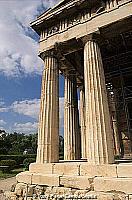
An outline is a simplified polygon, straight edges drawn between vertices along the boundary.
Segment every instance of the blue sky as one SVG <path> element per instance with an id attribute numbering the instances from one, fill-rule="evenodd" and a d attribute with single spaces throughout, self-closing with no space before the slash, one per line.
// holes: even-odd
<path id="1" fill-rule="evenodd" d="M 38 42 L 39 38 L 37 34 L 30 28 L 29 23 L 36 18 L 36 16 L 42 13 L 43 11 L 52 6 L 60 0 L 0 0 L 0 129 L 4 129 L 8 132 L 14 132 L 12 131 L 22 132 L 26 134 L 37 132 L 39 109 L 40 101 L 41 79 L 42 71 L 43 67 L 43 63 L 37 55 L 38 49 Z M 60 77 L 60 134 L 63 130 L 63 102 L 64 98 L 63 89 L 64 82 L 62 77 Z"/>

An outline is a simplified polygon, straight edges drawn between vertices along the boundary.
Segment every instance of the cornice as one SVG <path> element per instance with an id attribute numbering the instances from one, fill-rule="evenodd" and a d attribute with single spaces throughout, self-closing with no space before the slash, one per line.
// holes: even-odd
<path id="1" fill-rule="evenodd" d="M 67 13 L 68 10 L 73 8 L 74 7 L 79 8 L 79 6 L 85 2 L 88 3 L 93 2 L 98 0 L 73 0 L 72 0 L 67 3 L 67 1 L 65 4 L 65 0 L 62 1 L 54 7 L 48 10 L 38 17 L 37 20 L 34 21 L 30 23 L 31 27 L 39 34 L 39 28 L 42 24 L 47 23 L 48 23 L 48 21 L 52 19 L 54 20 L 62 14 Z M 62 5 L 61 4 L 62 3 L 64 2 L 64 6 L 63 3 Z M 60 4 L 62 6 L 59 7 Z M 100 1 L 102 0 L 99 0 Z"/>

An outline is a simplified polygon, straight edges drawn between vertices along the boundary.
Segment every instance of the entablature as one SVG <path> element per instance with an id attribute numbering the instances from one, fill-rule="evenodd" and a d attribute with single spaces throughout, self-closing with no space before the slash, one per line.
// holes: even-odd
<path id="1" fill-rule="evenodd" d="M 55 50 L 56 55 L 60 63 L 60 72 L 64 75 L 66 71 L 69 73 L 75 74 L 77 78 L 77 84 L 82 85 L 84 80 L 83 63 L 84 38 L 86 39 L 89 35 L 93 35 L 95 32 L 99 37 L 100 46 L 102 46 L 101 41 L 104 46 L 104 41 L 108 41 L 106 42 L 109 43 L 109 39 L 124 32 L 131 30 L 132 19 L 131 14 L 131 9 L 132 5 L 131 0 L 111 0 L 107 1 L 95 0 L 91 1 L 81 0 L 74 0 L 69 2 L 65 0 L 60 3 L 55 8 L 51 9 L 38 18 L 39 19 L 32 23 L 32 27 L 41 35 L 40 40 L 39 56 L 43 59 L 41 56 L 45 51 Z M 53 17 L 49 18 L 55 12 L 59 9 L 66 8 L 63 4 L 65 2 L 67 6 L 75 4 L 72 9 L 66 10 L 63 14 L 58 12 L 58 16 L 53 15 Z M 88 5 L 86 2 L 94 2 L 92 5 L 92 3 Z M 97 4 L 95 7 L 95 1 Z"/>
<path id="2" fill-rule="evenodd" d="M 79 11 L 79 12 L 83 12 L 83 10 L 93 8 L 91 7 L 96 6 L 102 2 L 103 0 L 70 0 L 64 0 L 62 1 L 54 7 L 53 8 L 48 10 L 37 18 L 38 19 L 31 23 L 32 28 L 40 35 L 41 35 L 41 29 L 46 27 L 50 28 L 52 26 L 50 25 L 55 25 L 57 21 L 58 21 L 63 18 L 65 19 L 66 18 L 70 15 L 70 16 L 74 14 Z"/>
<path id="3" fill-rule="evenodd" d="M 90 15 L 92 14 L 85 13 L 85 15 L 80 12 L 76 12 L 75 11 L 73 21 L 72 18 L 70 22 L 69 18 L 72 16 L 69 16 L 63 20 L 63 18 L 61 19 L 60 24 L 58 22 L 58 26 L 54 25 L 50 31 L 44 30 L 42 26 L 41 32 L 40 43 L 40 47 L 39 51 L 42 52 L 53 47 L 56 42 L 60 43 L 62 42 L 66 42 L 74 38 L 78 39 L 92 33 L 97 32 L 97 31 L 110 25 L 111 24 L 119 22 L 127 18 L 130 18 L 131 14 L 131 7 L 132 5 L 130 0 L 124 0 L 126 1 L 122 1 L 122 5 L 121 3 L 111 9 L 102 12 L 94 15 L 95 14 Z M 118 27 L 117 30 L 118 32 Z"/>
<path id="4" fill-rule="evenodd" d="M 109 0 L 111 1 L 103 0 L 88 0 L 90 1 L 82 0 L 73 0 L 69 2 L 65 0 L 60 3 L 61 7 L 56 6 L 52 9 L 50 9 L 46 12 L 40 16 L 39 16 L 37 20 L 31 23 L 32 28 L 41 36 L 40 41 L 44 40 L 54 35 L 55 34 L 59 33 L 79 24 L 85 23 L 87 20 L 91 20 L 92 18 L 104 13 L 104 12 L 108 12 L 113 9 L 117 8 L 123 4 L 124 4 L 130 1 L 131 0 Z"/>

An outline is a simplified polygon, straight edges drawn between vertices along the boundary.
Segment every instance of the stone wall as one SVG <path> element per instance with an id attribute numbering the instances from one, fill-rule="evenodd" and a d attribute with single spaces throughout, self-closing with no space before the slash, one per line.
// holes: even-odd
<path id="1" fill-rule="evenodd" d="M 48 199 L 56 200 L 75 199 L 89 199 L 108 200 L 128 200 L 132 199 L 132 195 L 129 195 L 122 192 L 116 191 L 105 192 L 101 192 L 89 191 L 89 189 L 83 190 L 79 190 L 74 188 L 64 187 L 53 187 L 34 185 L 29 185 L 21 183 L 18 183 L 16 186 L 15 190 L 13 192 L 9 192 L 5 194 L 6 196 L 6 200 L 38 200 L 43 199 L 41 200 Z"/>

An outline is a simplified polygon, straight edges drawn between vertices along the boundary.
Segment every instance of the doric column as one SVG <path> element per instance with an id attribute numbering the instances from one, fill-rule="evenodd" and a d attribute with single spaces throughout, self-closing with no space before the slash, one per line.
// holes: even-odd
<path id="1" fill-rule="evenodd" d="M 79 122 L 78 103 L 77 92 L 77 88 L 76 79 L 75 75 L 70 75 L 66 74 L 65 77 L 65 90 L 64 115 L 64 159 L 67 160 L 71 160 L 80 159 L 80 137 Z"/>
<path id="2" fill-rule="evenodd" d="M 113 115 L 112 118 L 112 124 L 113 128 L 114 140 L 115 154 L 116 155 L 118 155 L 119 157 L 120 153 L 120 142 L 119 135 L 118 131 L 117 120 L 115 115 Z"/>
<path id="3" fill-rule="evenodd" d="M 84 50 L 84 68 L 85 86 L 85 90 L 86 112 L 86 129 L 87 151 L 87 158 L 89 163 L 92 164 L 100 164 L 113 163 L 114 161 L 113 140 L 112 135 L 112 131 L 110 121 L 110 117 L 108 105 L 107 94 L 106 89 L 104 72 L 103 67 L 100 50 L 98 44 L 93 40 L 91 39 L 86 42 Z"/>
<path id="4" fill-rule="evenodd" d="M 81 86 L 80 89 L 80 118 L 81 134 L 81 157 L 83 158 L 87 158 L 86 149 L 86 133 L 85 118 L 85 94 L 83 86 Z"/>
<path id="5" fill-rule="evenodd" d="M 116 99 L 116 94 L 115 96 L 116 90 L 112 89 L 114 90 L 112 91 L 109 89 L 107 89 L 108 99 L 109 108 L 111 117 L 111 124 L 113 131 L 114 145 L 115 155 L 118 155 L 119 157 L 120 153 L 120 143 L 119 134 L 117 120 L 116 114 L 117 116 L 116 109 L 116 103 L 115 105 Z M 109 84 L 108 87 L 110 87 Z"/>
<path id="6" fill-rule="evenodd" d="M 44 63 L 45 68 L 44 68 L 42 80 L 41 100 L 40 111 L 39 123 L 38 136 L 38 140 L 37 159 L 37 163 L 43 163 L 58 162 L 59 160 L 59 82 L 58 84 L 59 76 L 59 71 L 57 59 L 54 56 L 53 52 L 47 52 L 42 55 L 42 56 Z"/>

